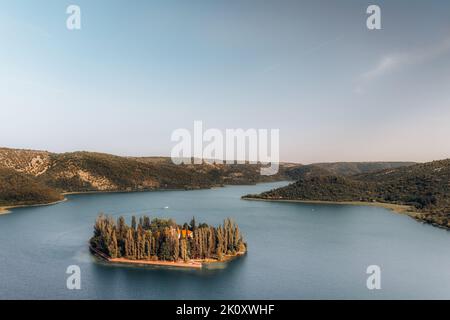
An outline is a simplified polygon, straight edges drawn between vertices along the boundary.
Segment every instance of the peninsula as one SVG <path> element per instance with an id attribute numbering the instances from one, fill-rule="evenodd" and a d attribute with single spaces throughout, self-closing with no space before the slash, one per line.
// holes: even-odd
<path id="1" fill-rule="evenodd" d="M 331 166 L 312 165 L 294 168 L 289 174 L 298 181 L 285 187 L 272 190 L 255 195 L 246 195 L 242 199 L 255 200 L 318 203 L 369 205 L 381 206 L 398 212 L 407 214 L 417 220 L 445 228 L 450 228 L 450 159 L 425 163 L 408 165 L 370 172 L 344 175 L 330 170 Z"/>

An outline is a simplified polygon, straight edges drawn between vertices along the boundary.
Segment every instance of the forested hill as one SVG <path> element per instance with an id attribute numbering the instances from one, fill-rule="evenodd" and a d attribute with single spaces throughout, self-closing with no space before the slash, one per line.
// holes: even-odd
<path id="1" fill-rule="evenodd" d="M 332 173 L 340 175 L 349 176 L 359 174 L 369 173 L 383 170 L 388 169 L 392 169 L 409 166 L 416 164 L 413 162 L 337 162 L 333 163 L 317 163 L 313 165 L 327 170 Z"/>
<path id="2" fill-rule="evenodd" d="M 296 182 L 285 187 L 273 190 L 257 195 L 249 195 L 245 197 L 272 200 L 301 200 L 336 201 L 340 202 L 351 201 L 380 202 L 412 206 L 417 212 L 416 217 L 421 220 L 450 228 L 450 159 L 426 163 L 411 165 L 403 167 L 387 169 L 375 172 L 346 176 L 338 175 L 317 166 L 308 170 L 295 169 L 298 174 Z"/>
<path id="3" fill-rule="evenodd" d="M 0 206 L 30 203 L 38 203 L 51 202 L 57 198 L 61 198 L 60 194 L 66 192 L 111 191 L 129 191 L 171 189 L 188 189 L 207 188 L 229 184 L 250 184 L 290 179 L 285 174 L 286 165 L 281 165 L 279 174 L 272 176 L 261 176 L 259 165 L 239 164 L 232 165 L 218 164 L 186 165 L 175 165 L 168 157 L 153 157 L 143 158 L 123 157 L 100 153 L 84 152 L 78 152 L 58 154 L 44 151 L 24 150 L 0 148 L 0 168 L 5 169 L 0 172 L 0 180 L 3 186 L 0 190 Z M 28 192 L 25 197 L 24 191 Z"/>
<path id="4" fill-rule="evenodd" d="M 0 168 L 0 206 L 19 205 L 44 204 L 62 200 L 63 198 L 59 193 L 44 184 L 34 177 L 23 173 L 18 172 L 12 169 Z"/>
<path id="5" fill-rule="evenodd" d="M 375 172 L 387 169 L 392 169 L 414 165 L 414 162 L 337 162 L 333 163 L 318 163 L 307 165 L 293 167 L 287 170 L 287 174 L 294 180 L 313 174 L 316 175 L 324 175 L 333 174 L 341 176 L 350 176 L 358 174 L 362 174 Z"/>

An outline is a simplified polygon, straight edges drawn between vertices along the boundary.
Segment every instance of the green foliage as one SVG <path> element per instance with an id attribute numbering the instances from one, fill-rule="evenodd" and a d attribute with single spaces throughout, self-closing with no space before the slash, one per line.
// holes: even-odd
<path id="1" fill-rule="evenodd" d="M 12 169 L 8 169 L 0 168 L 0 205 L 17 205 L 40 204 L 54 202 L 64 198 L 57 192 L 48 187 L 32 176 L 18 172 Z"/>
<path id="2" fill-rule="evenodd" d="M 353 176 L 351 175 L 370 173 L 384 170 L 388 169 L 392 169 L 409 166 L 416 164 L 413 162 L 337 162 L 333 163 L 317 163 L 313 165 L 319 167 L 328 171 L 334 174 L 344 176 Z"/>
<path id="3" fill-rule="evenodd" d="M 442 226 L 449 227 L 450 213 L 450 159 L 426 163 L 404 166 L 393 165 L 390 169 L 348 176 L 341 176 L 330 172 L 322 167 L 314 166 L 306 166 L 294 169 L 295 175 L 298 180 L 288 186 L 259 194 L 245 196 L 266 199 L 303 200 L 334 201 L 373 201 L 413 206 L 421 214 L 417 215 L 418 219 Z"/>
<path id="4" fill-rule="evenodd" d="M 236 223 L 230 219 L 226 219 L 222 226 L 215 228 L 203 223 L 198 226 L 194 223 L 190 229 L 177 225 L 175 221 L 156 218 L 152 220 L 146 216 L 140 218 L 136 227 L 126 225 L 124 217 L 119 217 L 116 222 L 110 217 L 100 214 L 94 225 L 94 233 L 89 243 L 92 247 L 112 258 L 122 257 L 134 260 L 140 260 L 187 261 L 191 259 L 215 259 L 222 260 L 224 256 L 246 251 L 246 245 Z M 137 221 L 133 216 L 132 221 Z"/>

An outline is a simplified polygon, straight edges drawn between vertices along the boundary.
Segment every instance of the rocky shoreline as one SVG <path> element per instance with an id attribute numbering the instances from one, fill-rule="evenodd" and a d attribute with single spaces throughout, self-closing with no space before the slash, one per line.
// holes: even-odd
<path id="1" fill-rule="evenodd" d="M 95 256 L 103 261 L 107 263 L 114 264 L 132 265 L 141 266 L 153 266 L 172 267 L 183 268 L 198 269 L 202 269 L 204 266 L 216 263 L 224 263 L 229 262 L 234 259 L 239 257 L 245 255 L 245 252 L 239 252 L 234 255 L 226 255 L 223 260 L 220 261 L 216 259 L 194 259 L 186 261 L 172 261 L 150 260 L 135 260 L 123 258 L 111 258 L 89 245 L 90 252 Z"/>

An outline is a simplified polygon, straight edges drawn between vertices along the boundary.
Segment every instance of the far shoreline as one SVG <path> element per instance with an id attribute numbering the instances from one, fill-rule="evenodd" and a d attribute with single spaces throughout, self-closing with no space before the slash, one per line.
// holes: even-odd
<path id="1" fill-rule="evenodd" d="M 412 206 L 396 204 L 377 202 L 351 201 L 335 201 L 313 200 L 300 200 L 278 199 L 257 198 L 247 197 L 240 198 L 244 200 L 254 201 L 277 202 L 295 203 L 314 204 L 337 205 L 342 205 L 365 206 L 371 206 L 385 208 L 400 214 L 405 214 L 415 218 L 418 212 L 412 211 L 413 207 Z"/>
<path id="2" fill-rule="evenodd" d="M 65 198 L 54 202 L 38 204 L 8 205 L 0 206 L 0 215 L 8 214 L 11 213 L 10 209 L 21 208 L 33 207 L 48 206 L 57 204 L 63 202 L 70 200 L 64 196 L 70 195 L 81 195 L 110 194 L 143 193 L 147 192 L 170 191 L 194 191 L 199 190 L 218 189 L 223 188 L 229 186 L 254 186 L 260 184 L 280 182 L 289 182 L 289 180 L 277 180 L 275 181 L 259 182 L 251 184 L 230 184 L 216 185 L 208 187 L 190 188 L 168 188 L 154 189 L 132 190 L 102 190 L 80 191 L 74 191 L 62 192 L 61 194 Z"/>
<path id="3" fill-rule="evenodd" d="M 36 204 L 10 205 L 0 206 L 0 215 L 8 214 L 11 213 L 10 209 L 23 208 L 33 207 L 48 206 L 57 204 L 62 202 L 69 201 L 65 196 L 76 195 L 81 195 L 110 194 L 143 193 L 147 192 L 168 191 L 185 191 L 204 190 L 214 188 L 212 187 L 209 188 L 196 188 L 188 189 L 184 188 L 176 189 L 156 189 L 134 190 L 100 190 L 84 191 L 66 192 L 62 192 L 61 195 L 64 196 L 64 199 L 53 202 L 48 203 Z M 217 186 L 217 188 L 225 187 L 223 186 Z"/>
<path id="4" fill-rule="evenodd" d="M 0 206 L 0 215 L 8 214 L 11 213 L 10 209 L 22 208 L 35 207 L 49 206 L 58 204 L 64 202 L 68 200 L 67 198 L 63 198 L 63 199 L 48 203 L 36 204 L 28 204 L 18 205 L 4 206 Z"/>
<path id="5" fill-rule="evenodd" d="M 293 181 L 289 180 L 283 179 L 281 180 L 267 181 L 259 182 L 244 184 L 221 184 L 213 185 L 205 187 L 201 187 L 169 188 L 156 188 L 148 189 L 126 190 L 102 190 L 80 191 L 71 191 L 63 192 L 60 194 L 64 196 L 69 195 L 82 195 L 97 194 L 132 193 L 158 192 L 163 191 L 193 191 L 206 190 L 219 189 L 231 186 L 256 186 L 262 184 L 266 184 L 283 182 L 290 183 Z"/>

